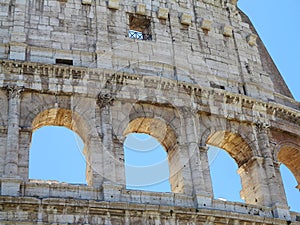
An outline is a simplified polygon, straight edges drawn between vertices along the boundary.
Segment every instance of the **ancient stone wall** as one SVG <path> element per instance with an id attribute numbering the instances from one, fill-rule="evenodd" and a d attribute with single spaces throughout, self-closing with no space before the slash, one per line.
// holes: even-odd
<path id="1" fill-rule="evenodd" d="M 285 164 L 291 171 L 300 185 L 300 142 L 300 104 L 288 96 L 283 95 L 286 91 L 275 91 L 271 76 L 262 64 L 261 54 L 256 43 L 256 37 L 251 30 L 248 23 L 243 22 L 235 1 L 159 1 L 143 2 L 110 0 L 106 1 L 60 1 L 52 0 L 44 1 L 17 0 L 1 3 L 0 68 L 0 200 L 0 223 L 47 224 L 64 224 L 68 223 L 89 224 L 202 224 L 236 224 L 243 223 L 274 224 L 299 223 L 300 215 L 289 211 L 279 169 L 280 162 Z M 74 185 L 50 181 L 30 180 L 28 176 L 29 154 L 32 134 L 35 130 L 48 125 L 63 126 L 76 132 L 84 141 L 84 154 L 87 163 L 86 174 L 87 185 Z M 168 154 L 170 173 L 171 193 L 156 193 L 127 190 L 126 186 L 123 143 L 128 133 L 148 133 L 160 142 Z M 219 147 L 227 151 L 237 164 L 242 184 L 241 196 L 246 203 L 226 202 L 214 199 L 207 153 L 208 145 Z"/>
<path id="2" fill-rule="evenodd" d="M 117 71 L 138 73 L 146 75 L 157 76 L 224 89 L 231 92 L 244 94 L 265 100 L 274 99 L 273 92 L 275 91 L 267 70 L 264 70 L 256 43 L 256 34 L 253 33 L 248 24 L 243 22 L 234 3 L 223 1 L 154 1 L 150 2 L 122 1 L 93 1 L 86 3 L 79 0 L 65 1 L 50 0 L 44 1 L 29 1 L 3 2 L 1 22 L 0 53 L 2 58 L 54 64 L 54 63 L 67 62 L 75 66 L 112 69 Z M 149 23 L 147 28 L 151 34 L 151 40 L 141 41 L 133 40 L 128 32 L 131 28 L 143 31 L 143 24 L 137 21 L 145 20 Z M 132 15 L 137 15 L 138 19 L 130 19 Z"/>

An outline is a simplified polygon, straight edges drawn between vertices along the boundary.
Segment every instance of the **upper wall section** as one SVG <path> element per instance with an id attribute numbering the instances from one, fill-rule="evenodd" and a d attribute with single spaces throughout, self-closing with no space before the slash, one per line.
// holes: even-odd
<path id="1" fill-rule="evenodd" d="M 264 70 L 269 74 L 272 81 L 274 85 L 274 89 L 279 93 L 288 97 L 293 98 L 292 94 L 285 82 L 274 62 L 267 50 L 261 39 L 258 37 L 257 42 L 259 52 Z M 241 14 L 242 21 L 249 24 L 252 31 L 254 33 L 258 36 L 257 32 L 247 15 L 246 15 L 240 10 L 239 9 L 240 16 Z"/>
<path id="2" fill-rule="evenodd" d="M 222 0 L 159 0 L 153 1 L 93 0 L 6 0 L 1 4 L 0 21 L 0 58 L 4 59 L 21 60 L 51 64 L 60 63 L 82 67 L 110 69 L 149 76 L 158 76 L 191 83 L 207 87 L 222 89 L 230 92 L 242 94 L 268 101 L 277 101 L 274 92 L 290 96 L 287 91 L 278 90 L 271 73 L 263 64 L 262 55 L 256 42 L 257 37 L 253 32 L 249 24 L 242 21 L 240 13 L 236 7 L 236 1 Z"/>

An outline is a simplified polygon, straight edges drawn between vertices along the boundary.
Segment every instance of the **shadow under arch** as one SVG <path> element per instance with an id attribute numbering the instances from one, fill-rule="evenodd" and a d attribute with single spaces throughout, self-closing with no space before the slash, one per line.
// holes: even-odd
<path id="1" fill-rule="evenodd" d="M 300 190 L 300 145 L 290 142 L 284 142 L 280 144 L 276 152 L 275 159 L 276 157 L 278 161 L 286 166 L 291 172 L 294 176 L 298 184 L 296 188 Z"/>
<path id="2" fill-rule="evenodd" d="M 223 149 L 228 152 L 231 157 L 235 160 L 239 167 L 241 166 L 254 156 L 251 148 L 247 141 L 239 134 L 228 131 L 222 130 L 224 131 L 217 131 L 213 132 L 207 137 L 206 144 L 217 147 Z"/>
<path id="3" fill-rule="evenodd" d="M 181 168 L 179 161 L 180 162 L 178 151 L 177 136 L 173 128 L 164 121 L 160 119 L 156 118 L 143 117 L 141 118 L 137 118 L 131 121 L 128 125 L 123 134 L 124 137 L 131 133 L 142 133 L 147 134 L 155 138 L 164 148 L 168 155 L 168 159 L 169 165 L 170 175 L 169 179 L 171 187 L 171 191 L 175 193 L 183 193 L 183 187 L 182 180 L 183 182 L 182 173 L 180 173 Z"/>
<path id="4" fill-rule="evenodd" d="M 125 136 L 131 133 L 144 133 L 149 135 L 155 138 L 160 142 L 167 152 L 169 152 L 175 148 L 177 143 L 177 137 L 173 129 L 167 124 L 163 121 L 159 119 L 153 118 L 149 118 L 146 117 L 142 118 L 137 118 L 131 121 L 124 132 L 124 136 Z"/>
<path id="5" fill-rule="evenodd" d="M 81 117 L 81 116 L 74 112 L 68 109 L 60 108 L 51 108 L 45 110 L 41 112 L 33 119 L 32 124 L 32 132 L 44 126 L 62 126 L 67 128 L 73 131 L 79 135 L 85 143 L 87 141 L 88 127 L 87 125 Z"/>

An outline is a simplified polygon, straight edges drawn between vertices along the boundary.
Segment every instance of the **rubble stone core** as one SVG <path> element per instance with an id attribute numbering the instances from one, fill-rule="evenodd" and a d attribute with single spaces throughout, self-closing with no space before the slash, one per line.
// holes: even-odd
<path id="1" fill-rule="evenodd" d="M 1 2 L 0 24 L 0 224 L 225 224 L 300 224 L 300 213 L 289 211 L 279 168 L 281 163 L 285 164 L 294 175 L 300 187 L 300 103 L 294 100 L 290 92 L 248 18 L 238 9 L 236 0 L 127 1 L 53 0 L 42 1 L 32 0 Z M 86 160 L 86 175 L 87 185 L 76 185 L 54 181 L 32 180 L 28 178 L 29 153 L 32 134 L 35 130 L 48 125 L 63 126 L 76 132 L 84 141 L 84 156 Z M 171 193 L 126 190 L 123 142 L 129 133 L 146 133 L 156 138 L 167 151 L 170 171 Z M 237 164 L 242 185 L 241 196 L 245 203 L 214 200 L 207 154 L 208 145 L 219 147 L 227 151 Z"/>

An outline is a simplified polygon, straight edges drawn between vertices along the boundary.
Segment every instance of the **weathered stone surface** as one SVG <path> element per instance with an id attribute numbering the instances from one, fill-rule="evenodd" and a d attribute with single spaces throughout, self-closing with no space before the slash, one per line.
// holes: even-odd
<path id="1" fill-rule="evenodd" d="M 269 58 L 261 49 L 261 43 L 257 38 L 252 26 L 236 8 L 236 0 L 228 1 L 206 0 L 194 2 L 189 0 L 179 1 L 150 1 L 137 3 L 133 1 L 92 1 L 88 5 L 80 0 L 64 1 L 49 0 L 40 2 L 24 0 L 17 3 L 2 3 L 0 17 L 0 174 L 0 223 L 7 224 L 184 224 L 284 224 L 288 223 L 299 224 L 300 214 L 289 212 L 278 164 L 284 163 L 293 173 L 300 188 L 300 104 L 292 99 L 280 75 L 273 76 Z M 48 181 L 32 180 L 28 178 L 29 150 L 32 132 L 45 125 L 65 126 L 79 134 L 85 145 L 84 155 L 87 163 L 86 174 L 87 186 Z M 123 144 L 127 134 L 132 132 L 147 133 L 160 141 L 168 155 L 172 193 L 160 193 L 126 190 Z M 208 144 L 222 148 L 228 152 L 238 165 L 242 184 L 241 196 L 246 203 L 226 202 L 214 199 L 207 155 Z M 135 32 L 132 37 L 127 31 L 134 28 Z"/>

